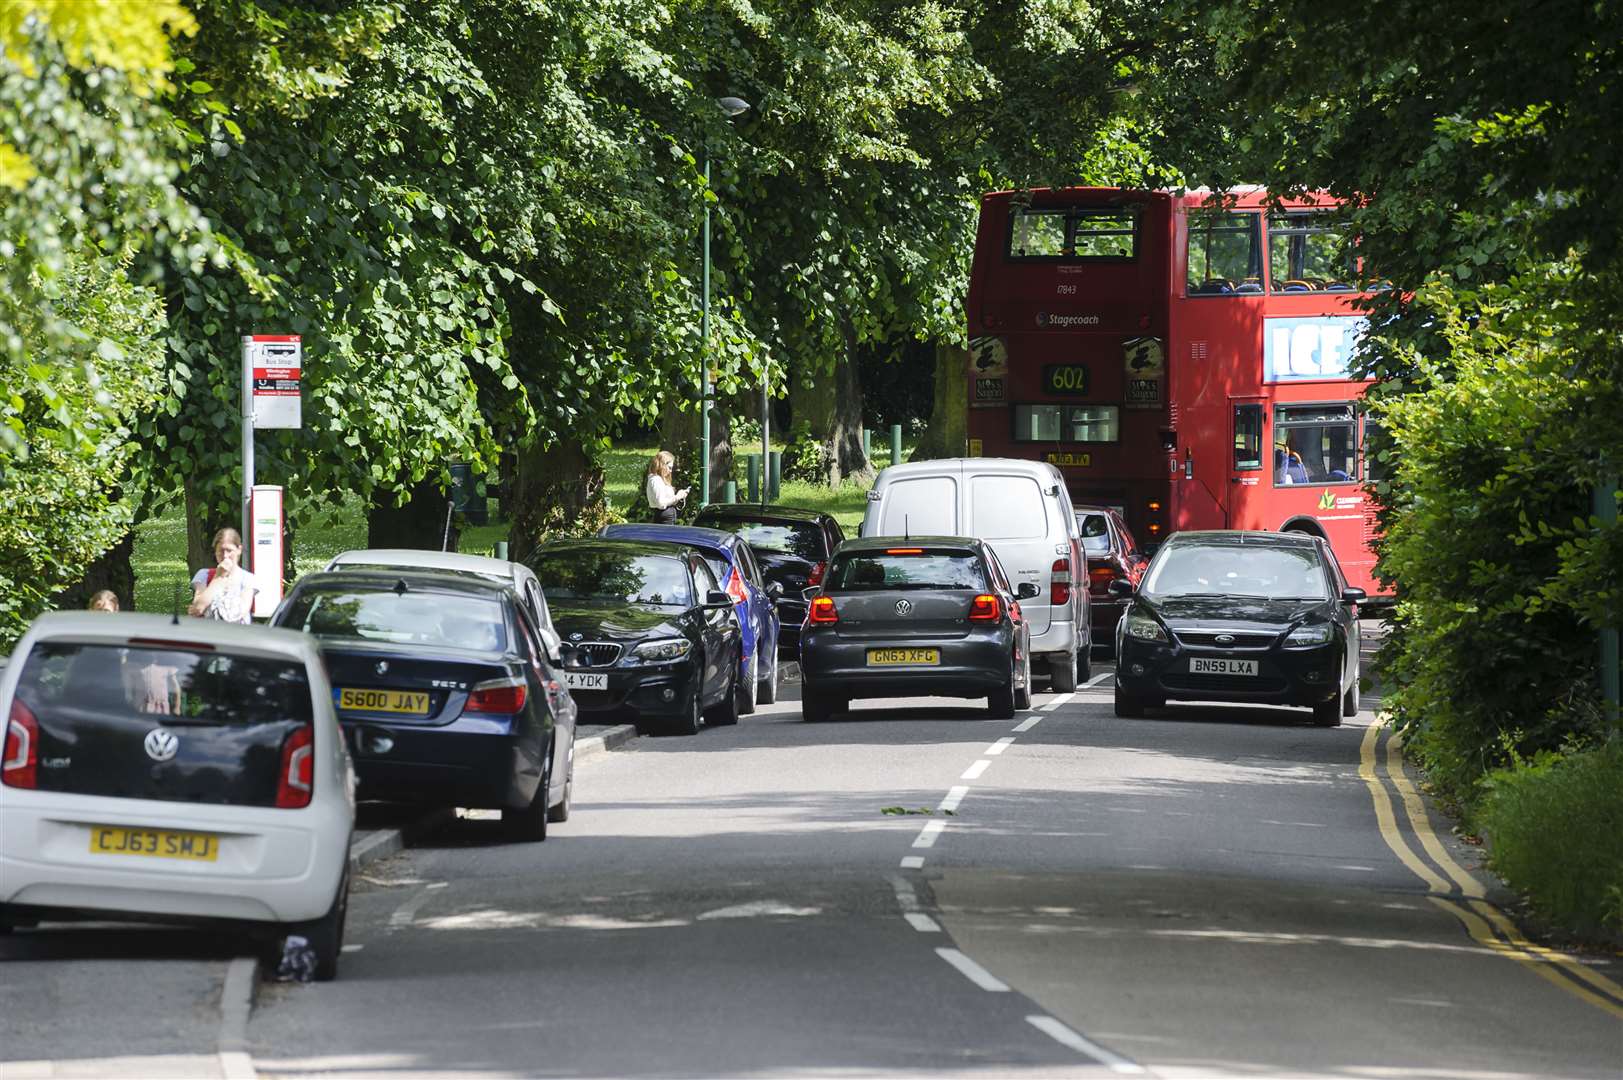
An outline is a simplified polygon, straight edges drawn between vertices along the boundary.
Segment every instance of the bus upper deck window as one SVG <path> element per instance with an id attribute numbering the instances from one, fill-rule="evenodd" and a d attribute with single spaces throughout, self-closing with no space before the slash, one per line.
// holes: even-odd
<path id="1" fill-rule="evenodd" d="M 1271 287 L 1277 292 L 1354 292 L 1356 277 L 1350 246 L 1344 233 L 1329 213 L 1322 211 L 1292 211 L 1270 215 L 1268 227 Z"/>
<path id="2" fill-rule="evenodd" d="M 1085 262 L 1090 261 L 1130 261 L 1137 257 L 1138 212 L 1136 208 L 1104 207 L 1015 207 L 1011 209 L 1007 258 L 1016 261 Z"/>
<path id="3" fill-rule="evenodd" d="M 1262 269 L 1260 227 L 1260 215 L 1248 212 L 1236 212 L 1213 208 L 1191 210 L 1188 219 L 1187 261 L 1187 294 L 1191 296 L 1216 296 L 1254 294 L 1262 292 Z"/>

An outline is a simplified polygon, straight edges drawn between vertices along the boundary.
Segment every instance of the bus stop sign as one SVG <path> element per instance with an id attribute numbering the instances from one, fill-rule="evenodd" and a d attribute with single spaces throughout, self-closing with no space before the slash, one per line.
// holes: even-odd
<path id="1" fill-rule="evenodd" d="M 301 338 L 296 335 L 252 335 L 243 337 L 244 375 L 251 394 L 249 414 L 255 429 L 298 429 L 302 422 L 302 398 L 301 391 L 302 349 Z"/>

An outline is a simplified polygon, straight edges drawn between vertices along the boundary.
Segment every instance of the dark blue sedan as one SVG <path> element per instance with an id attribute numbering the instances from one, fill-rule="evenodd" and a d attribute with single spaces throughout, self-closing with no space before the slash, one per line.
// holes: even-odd
<path id="1" fill-rule="evenodd" d="M 546 840 L 548 822 L 566 821 L 571 808 L 576 706 L 549 658 L 519 596 L 508 583 L 428 571 L 330 571 L 304 576 L 272 618 L 273 625 L 307 632 L 316 638 L 330 677 L 338 719 L 351 745 L 362 798 L 501 810 L 504 822 L 519 840 Z"/>
<path id="2" fill-rule="evenodd" d="M 717 529 L 649 524 L 606 525 L 599 533 L 600 537 L 678 543 L 700 552 L 725 591 L 733 598 L 742 633 L 739 685 L 746 688 L 738 709 L 742 713 L 754 712 L 757 704 L 775 703 L 779 684 L 778 646 L 781 628 L 776 602 L 782 594 L 781 586 L 765 583 L 749 545 L 733 533 Z"/>

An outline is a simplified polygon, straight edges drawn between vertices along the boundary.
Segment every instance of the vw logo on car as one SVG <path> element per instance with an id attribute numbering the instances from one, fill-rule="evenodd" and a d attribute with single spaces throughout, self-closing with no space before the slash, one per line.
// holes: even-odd
<path id="1" fill-rule="evenodd" d="M 912 612 L 913 604 L 908 599 L 904 598 L 898 600 L 895 605 L 895 611 L 900 616 L 907 616 Z"/>
<path id="2" fill-rule="evenodd" d="M 145 750 L 149 757 L 158 762 L 166 762 L 175 757 L 179 745 L 178 736 L 161 726 L 150 731 L 143 740 Z"/>
<path id="3" fill-rule="evenodd" d="M 382 675 L 386 674 L 389 669 L 389 665 L 387 661 L 381 660 L 375 664 L 374 668 L 375 674 Z"/>

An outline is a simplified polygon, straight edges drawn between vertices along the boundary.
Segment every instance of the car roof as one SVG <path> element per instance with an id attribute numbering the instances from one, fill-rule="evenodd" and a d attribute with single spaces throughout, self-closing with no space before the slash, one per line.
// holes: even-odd
<path id="1" fill-rule="evenodd" d="M 770 504 L 713 504 L 700 511 L 699 518 L 715 518 L 764 522 L 777 521 L 800 523 L 820 523 L 831 517 L 826 512 L 811 509 Z"/>
<path id="2" fill-rule="evenodd" d="M 1114 508 L 1106 506 L 1089 504 L 1087 505 L 1074 505 L 1073 510 L 1077 515 L 1091 513 L 1108 515 L 1119 513 Z"/>
<path id="3" fill-rule="evenodd" d="M 316 654 L 311 639 L 301 632 L 259 625 L 238 624 L 194 617 L 135 612 L 60 611 L 41 614 L 31 626 L 28 635 L 37 641 L 63 639 L 125 642 L 135 637 L 166 641 L 204 643 L 218 647 L 311 660 Z"/>
<path id="4" fill-rule="evenodd" d="M 631 539 L 680 544 L 700 548 L 717 548 L 731 550 L 744 543 L 737 535 L 726 531 L 693 526 L 668 525 L 639 523 L 607 525 L 599 536 L 604 539 Z"/>
<path id="5" fill-rule="evenodd" d="M 691 546 L 673 542 L 636 539 L 623 539 L 598 537 L 547 541 L 536 550 L 537 555 L 555 552 L 586 551 L 594 550 L 619 552 L 629 554 L 643 554 L 670 557 L 682 557 L 699 554 Z"/>
<path id="6" fill-rule="evenodd" d="M 1205 530 L 1178 532 L 1169 537 L 1163 547 L 1197 543 L 1208 546 L 1302 547 L 1315 548 L 1317 538 L 1307 533 L 1242 530 Z"/>
<path id="7" fill-rule="evenodd" d="M 383 569 L 340 569 L 314 572 L 301 578 L 294 588 L 360 586 L 391 588 L 404 581 L 409 589 L 414 587 L 426 590 L 484 595 L 513 593 L 512 579 L 500 580 L 486 576 L 403 567 Z"/>
<path id="8" fill-rule="evenodd" d="M 512 579 L 519 571 L 520 564 L 488 556 L 417 549 L 354 549 L 342 552 L 329 561 L 326 569 L 337 569 L 344 565 L 357 565 L 399 567 L 446 570 Z"/>
<path id="9" fill-rule="evenodd" d="M 956 547 L 979 550 L 982 544 L 979 539 L 967 537 L 930 535 L 926 536 L 883 536 L 848 539 L 838 546 L 837 553 L 844 554 L 854 552 L 881 551 L 902 547 Z"/>

